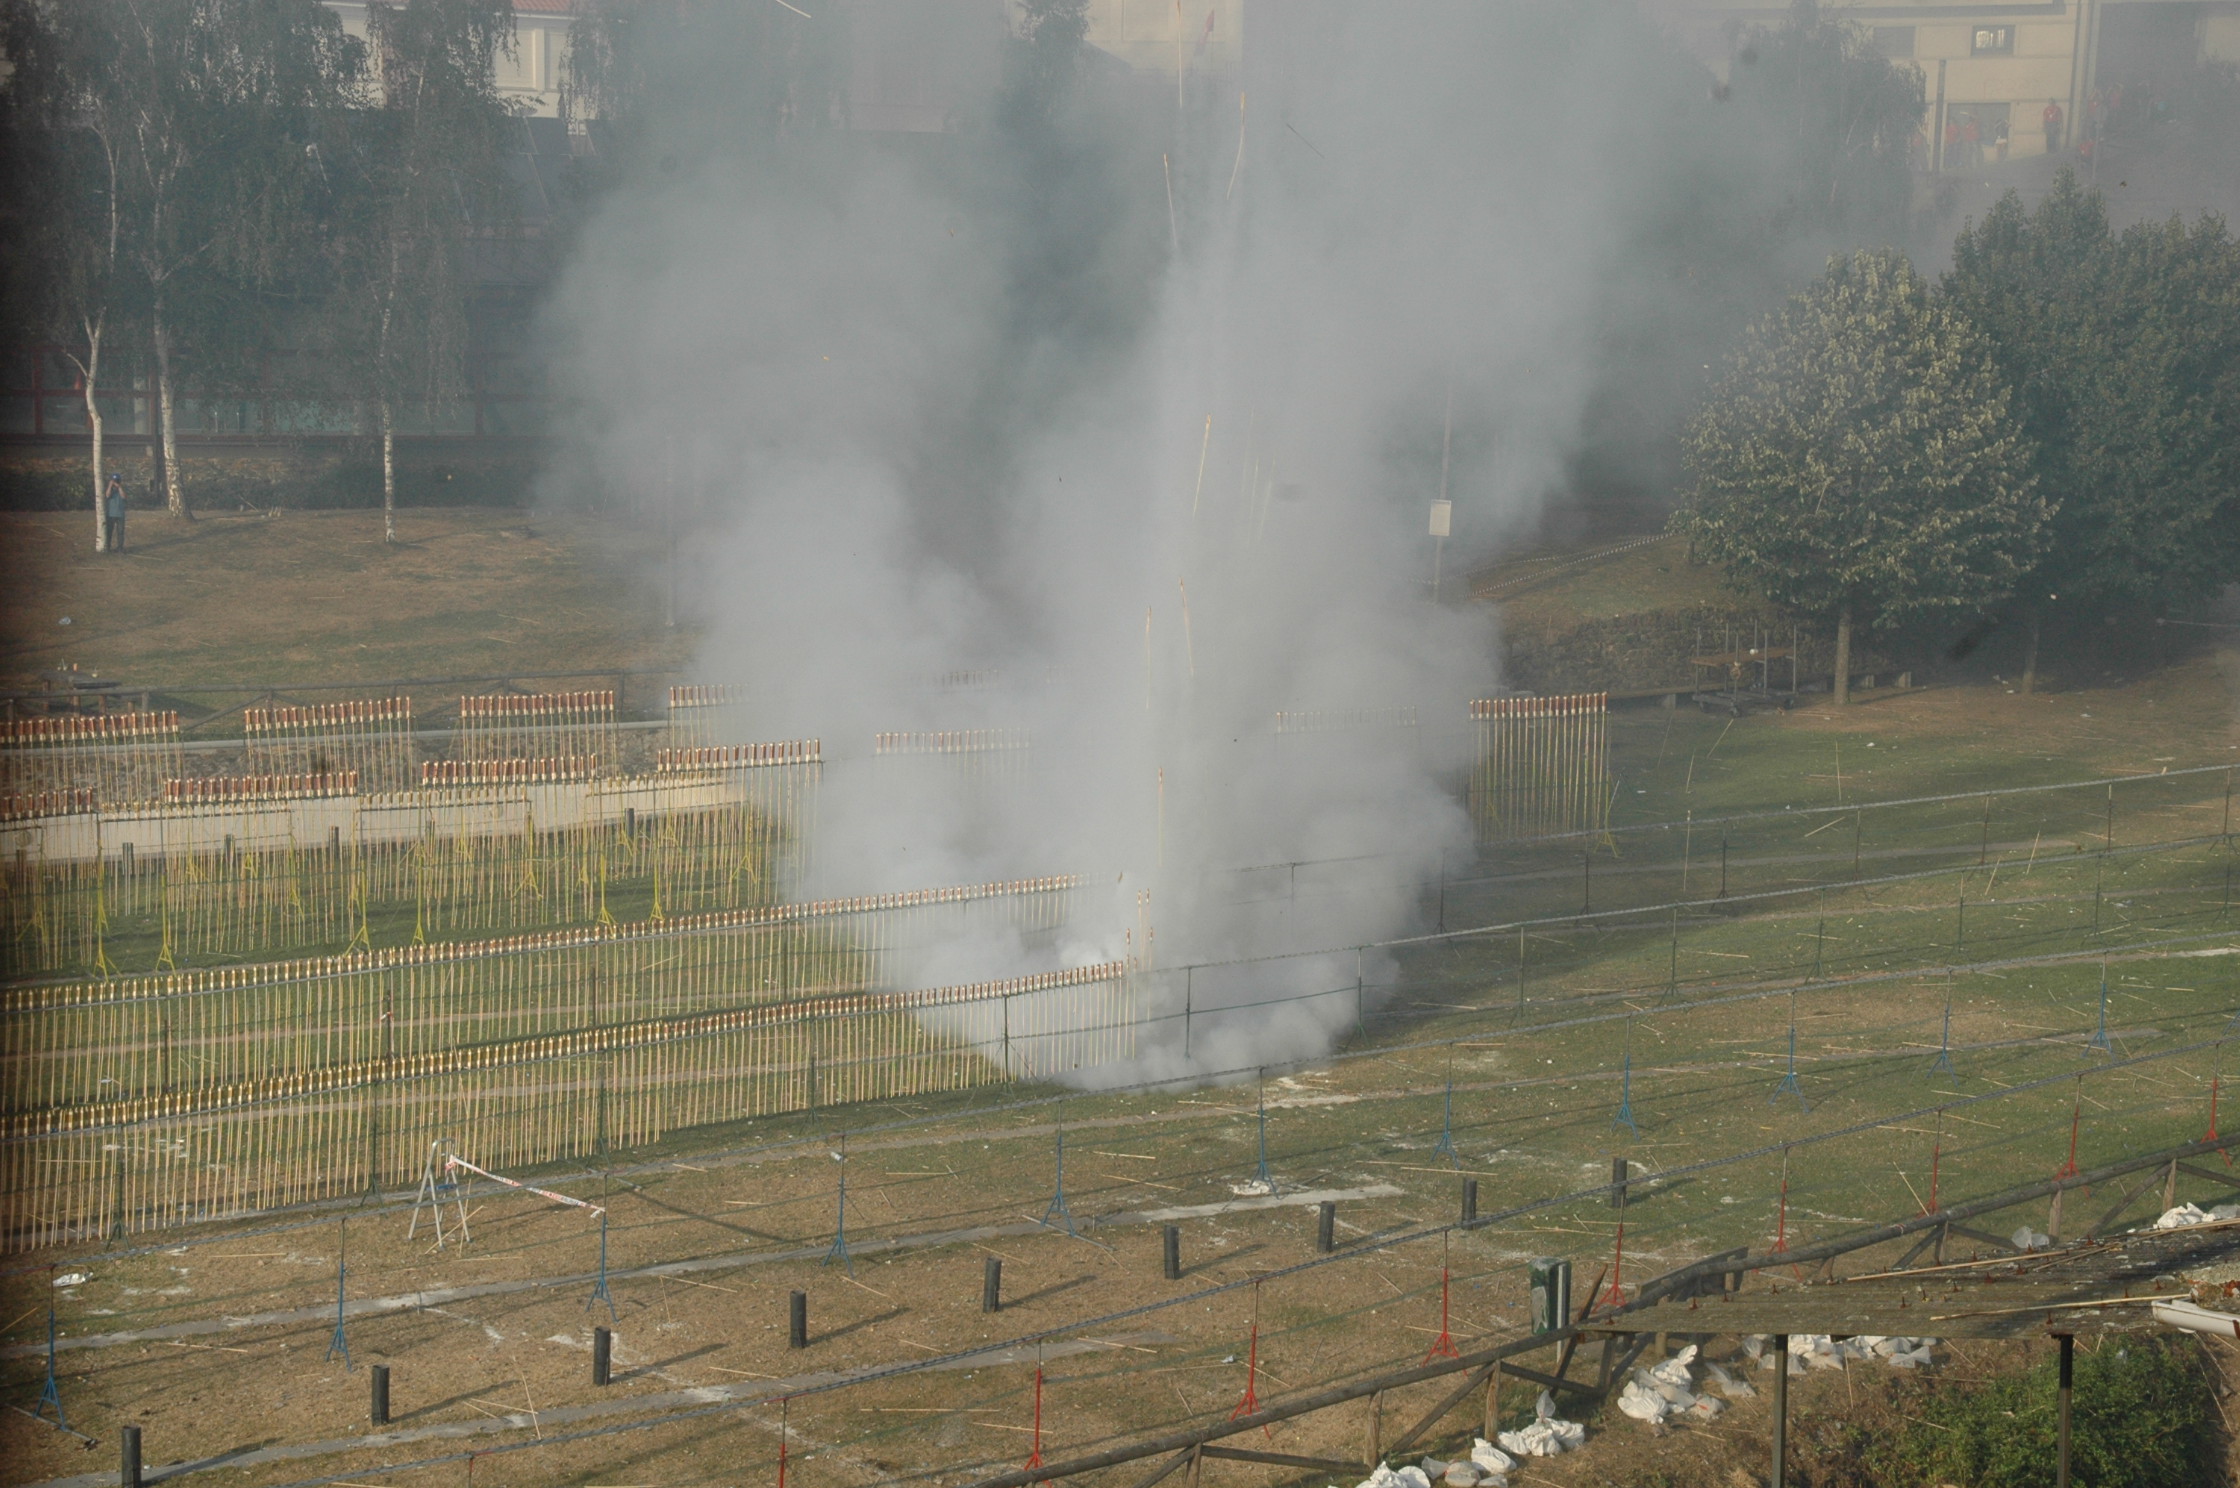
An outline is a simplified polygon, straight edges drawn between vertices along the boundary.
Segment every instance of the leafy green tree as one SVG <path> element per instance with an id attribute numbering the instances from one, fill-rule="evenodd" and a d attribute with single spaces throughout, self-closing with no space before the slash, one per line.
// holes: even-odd
<path id="1" fill-rule="evenodd" d="M 2216 219 L 2138 224 L 2118 237 L 2110 230 L 2103 200 L 2065 171 L 2035 210 L 2026 210 L 2013 192 L 1960 234 L 1942 293 L 1985 333 L 2017 397 L 2017 413 L 2032 444 L 2038 486 L 2056 508 L 2046 552 L 2019 593 L 2028 638 L 2022 686 L 2034 689 L 2042 624 L 2050 609 L 2179 602 L 2214 590 L 2240 563 L 2240 247 Z"/>
<path id="2" fill-rule="evenodd" d="M 1620 222 L 1633 290 L 1605 295 L 1590 337 L 1603 351 L 1597 370 L 1603 390 L 1591 406 L 1576 479 L 1593 486 L 1663 488 L 1675 480 L 1673 432 L 1699 390 L 1697 373 L 1751 319 L 1779 305 L 1788 288 L 1816 274 L 1831 252 L 1910 241 L 1914 186 L 1908 155 L 1925 113 L 1923 76 L 1914 64 L 1881 55 L 1866 29 L 1810 4 L 1792 5 L 1769 26 L 1733 25 L 1723 79 L 1708 88 L 1702 65 L 1647 26 L 1606 29 L 1611 70 L 1631 79 L 1619 116 L 1662 141 L 1653 164 L 1629 184 L 1628 209 Z M 1567 11 L 1565 29 L 1583 29 Z"/>
<path id="3" fill-rule="evenodd" d="M 1835 701 L 1848 702 L 1850 650 L 1855 625 L 1885 628 L 1928 617 L 1977 611 L 2005 600 L 2039 552 L 2047 511 L 2028 474 L 2029 453 L 1983 338 L 1957 313 L 1935 300 L 1902 255 L 1883 250 L 1832 259 L 1822 279 L 1752 328 L 1682 440 L 1695 486 L 1674 524 L 1736 579 L 1800 614 L 1836 625 Z"/>
<path id="4" fill-rule="evenodd" d="M 1909 147 L 1925 111 L 1924 77 L 1917 67 L 1879 54 L 1862 26 L 1824 13 L 1815 0 L 1794 0 L 1782 24 L 1739 32 L 1726 87 L 1745 131 L 1778 150 L 1785 190 L 1767 225 L 1776 235 L 1812 229 L 1835 234 L 1864 229 L 1894 234 L 1904 223 L 1912 189 Z"/>
<path id="5" fill-rule="evenodd" d="M 1021 0 L 1004 111 L 1021 124 L 1045 125 L 1064 104 L 1078 76 L 1085 53 L 1088 27 L 1087 0 Z"/>
<path id="6" fill-rule="evenodd" d="M 48 8 L 30 0 L 7 0 L 0 8 L 0 52 L 10 60 L 9 74 L 0 84 L 0 128 L 12 190 L 5 214 L 4 274 L 7 327 L 33 342 L 54 340 L 78 375 L 88 422 L 95 551 L 106 550 L 108 532 L 101 510 L 106 475 L 105 420 L 101 404 L 105 353 L 131 298 L 125 277 L 122 171 L 132 132 L 120 98 L 97 84 L 113 32 L 96 6 Z"/>
<path id="7" fill-rule="evenodd" d="M 354 122 L 356 170 L 337 210 L 340 278 L 333 305 L 344 367 L 360 395 L 375 411 L 381 461 L 385 541 L 396 542 L 395 432 L 400 406 L 416 402 L 435 407 L 454 401 L 466 390 L 469 313 L 479 270 L 478 253 L 505 212 L 507 134 L 516 122 L 495 88 L 495 59 L 511 45 L 513 22 L 508 0 L 374 0 L 367 12 L 377 98 Z"/>

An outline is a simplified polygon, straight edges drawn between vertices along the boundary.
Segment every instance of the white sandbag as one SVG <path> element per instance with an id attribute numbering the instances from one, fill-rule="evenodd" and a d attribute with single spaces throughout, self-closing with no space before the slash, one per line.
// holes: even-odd
<path id="1" fill-rule="evenodd" d="M 2018 1228 L 2010 1238 L 2015 1247 L 2019 1250 L 2027 1252 L 2052 1248 L 2053 1243 L 2049 1234 L 2033 1230 L 2029 1225 L 2025 1224 Z"/>
<path id="2" fill-rule="evenodd" d="M 1448 1464 L 1439 1481 L 1448 1488 L 1477 1488 L 1485 1476 L 1475 1465 L 1467 1461 L 1456 1461 Z"/>
<path id="3" fill-rule="evenodd" d="M 1792 1362 L 1791 1373 L 1799 1373 L 1799 1366 L 1818 1369 L 1840 1369 L 1845 1361 L 1845 1350 L 1828 1335 L 1790 1335 L 1788 1349 Z"/>
<path id="4" fill-rule="evenodd" d="M 1661 1422 L 1671 1409 L 1670 1403 L 1654 1389 L 1645 1387 L 1642 1381 L 1637 1378 L 1628 1382 L 1619 1394 L 1617 1405 L 1621 1413 L 1631 1418 L 1651 1424 Z"/>
<path id="5" fill-rule="evenodd" d="M 1679 1354 L 1651 1367 L 1648 1372 L 1661 1383 L 1688 1387 L 1694 1384 L 1691 1368 L 1699 1353 L 1698 1346 L 1691 1344 L 1683 1348 Z"/>
<path id="6" fill-rule="evenodd" d="M 1395 1469 L 1381 1463 L 1358 1488 L 1430 1488 L 1430 1479 L 1420 1468 L 1413 1465 Z"/>
<path id="7" fill-rule="evenodd" d="M 1520 1456 L 1554 1456 L 1582 1445 L 1587 1434 L 1584 1425 L 1556 1417 L 1552 1394 L 1542 1391 L 1536 1404 L 1536 1420 L 1518 1431 L 1499 1433 L 1498 1444 L 1504 1451 Z"/>
<path id="8" fill-rule="evenodd" d="M 1705 1366 L 1707 1374 L 1720 1391 L 1730 1399 L 1741 1399 L 1753 1397 L 1756 1393 L 1755 1388 L 1744 1381 L 1737 1378 L 1719 1364 L 1707 1361 Z"/>
<path id="9" fill-rule="evenodd" d="M 1481 1437 L 1475 1439 L 1470 1454 L 1470 1461 L 1485 1473 L 1491 1475 L 1504 1475 L 1516 1466 L 1514 1459 L 1494 1444 Z"/>

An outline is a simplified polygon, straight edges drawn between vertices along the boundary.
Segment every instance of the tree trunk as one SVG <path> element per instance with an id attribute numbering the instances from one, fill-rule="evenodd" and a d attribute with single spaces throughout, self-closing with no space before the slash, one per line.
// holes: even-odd
<path id="1" fill-rule="evenodd" d="M 398 542 L 395 519 L 394 422 L 392 403 L 385 396 L 380 403 L 379 415 L 380 419 L 384 522 L 385 543 Z"/>
<path id="2" fill-rule="evenodd" d="M 1837 630 L 1833 685 L 1833 700 L 1838 707 L 1849 703 L 1852 629 L 1852 609 L 1847 605 L 1840 610 Z"/>
<path id="3" fill-rule="evenodd" d="M 2032 695 L 2035 689 L 2042 624 L 2042 613 L 2036 605 L 2032 605 L 2027 612 L 2027 641 L 2019 691 L 2024 695 Z"/>
<path id="4" fill-rule="evenodd" d="M 155 361 L 160 472 L 168 512 L 175 517 L 191 518 L 178 465 L 174 413 L 174 389 L 170 361 L 169 334 L 159 294 L 151 310 L 152 336 Z"/>
<path id="5" fill-rule="evenodd" d="M 95 519 L 95 552 L 104 554 L 109 548 L 105 496 L 105 427 L 97 400 L 97 391 L 102 335 L 100 328 L 96 327 L 90 331 L 88 355 L 80 367 L 84 399 L 89 425 L 93 507 Z"/>

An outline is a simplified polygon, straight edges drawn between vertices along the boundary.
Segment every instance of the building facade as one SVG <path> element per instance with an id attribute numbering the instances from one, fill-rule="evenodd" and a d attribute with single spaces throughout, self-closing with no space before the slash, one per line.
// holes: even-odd
<path id="1" fill-rule="evenodd" d="M 2052 0 L 2048 3 L 1957 3 L 1953 0 L 1914 1 L 1824 8 L 1864 29 L 1879 50 L 1922 71 L 1927 110 L 1914 164 L 1926 172 L 1949 172 L 2054 150 L 2088 152 L 2099 134 L 2152 109 L 2158 81 L 2199 62 L 2240 62 L 2240 0 Z M 1730 77 L 1749 29 L 1777 25 L 1789 9 L 1789 0 L 1643 0 L 1722 81 Z"/>

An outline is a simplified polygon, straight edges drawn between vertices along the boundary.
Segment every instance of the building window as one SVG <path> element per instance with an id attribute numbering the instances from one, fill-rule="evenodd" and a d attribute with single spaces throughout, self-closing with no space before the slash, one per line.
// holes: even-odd
<path id="1" fill-rule="evenodd" d="M 1879 25 L 1871 28 L 1871 43 L 1875 52 L 1884 57 L 1895 59 L 1909 59 L 1915 55 L 1915 26 Z"/>
<path id="2" fill-rule="evenodd" d="M 1972 31 L 1971 55 L 1979 56 L 1996 55 L 2012 55 L 2014 48 L 2014 28 L 2010 25 L 1988 26 L 1975 26 Z"/>

